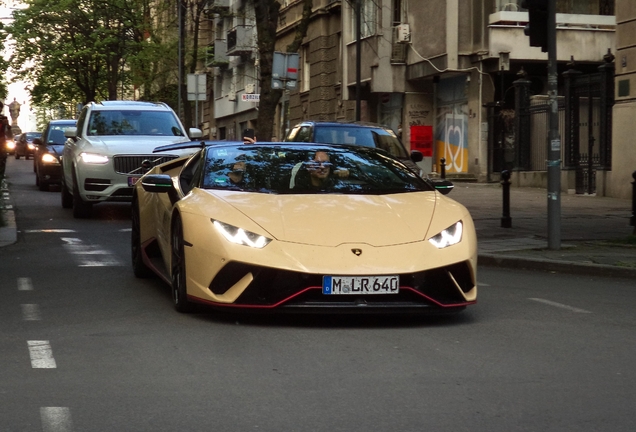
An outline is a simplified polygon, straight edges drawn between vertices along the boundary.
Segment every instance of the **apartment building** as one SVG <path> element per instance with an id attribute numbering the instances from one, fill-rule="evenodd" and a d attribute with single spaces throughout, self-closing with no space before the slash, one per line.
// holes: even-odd
<path id="1" fill-rule="evenodd" d="M 496 181 L 502 168 L 514 170 L 519 185 L 542 186 L 547 178 L 541 165 L 546 141 L 538 120 L 532 120 L 532 145 L 540 150 L 532 157 L 541 163 L 518 167 L 518 137 L 514 130 L 515 106 L 519 79 L 523 80 L 534 105 L 547 98 L 547 53 L 531 45 L 523 30 L 530 19 L 520 0 L 360 0 L 359 15 L 352 0 L 313 0 L 313 14 L 300 54 L 299 82 L 296 88 L 286 91 L 280 101 L 275 124 L 276 138 L 281 139 L 292 124 L 305 119 L 331 120 L 356 118 L 356 104 L 360 106 L 360 119 L 390 126 L 400 135 L 406 146 L 424 152 L 423 170 L 440 173 L 442 160 L 447 176 L 475 178 L 480 181 Z M 227 63 L 214 66 L 216 139 L 236 139 L 244 127 L 254 126 L 258 107 L 258 60 L 254 45 L 256 36 L 253 13 L 248 0 L 212 0 L 214 6 L 226 2 L 229 13 L 217 19 L 215 50 L 217 62 L 223 43 L 227 44 Z M 616 54 L 616 17 L 614 0 L 557 0 L 557 53 L 560 97 L 566 93 L 564 73 L 569 70 L 585 76 L 594 74 Z M 589 108 L 592 121 L 587 124 L 587 114 L 573 127 L 584 128 L 575 135 L 589 143 L 592 157 L 599 143 L 599 124 L 604 122 L 598 113 L 596 96 L 581 93 L 579 110 Z M 284 51 L 301 16 L 302 6 L 299 1 L 282 1 L 280 14 L 278 48 Z M 601 193 L 612 193 L 610 169 L 605 166 L 601 174 L 595 173 Z M 565 171 L 562 183 L 564 191 L 571 192 L 574 173 Z M 627 0 L 616 0 L 628 20 L 634 6 Z M 625 55 L 631 54 L 628 42 L 624 42 Z M 360 16 L 359 47 L 356 22 Z M 634 25 L 625 23 L 625 31 L 629 33 Z M 559 125 L 562 135 L 571 133 Z"/>

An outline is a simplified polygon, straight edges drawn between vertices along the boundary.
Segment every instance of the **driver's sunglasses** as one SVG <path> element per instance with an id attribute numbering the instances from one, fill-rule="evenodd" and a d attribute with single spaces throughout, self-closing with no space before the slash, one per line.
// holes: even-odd
<path id="1" fill-rule="evenodd" d="M 308 167 L 312 169 L 324 168 L 328 168 L 332 166 L 332 164 L 328 161 L 311 161 L 308 163 Z"/>

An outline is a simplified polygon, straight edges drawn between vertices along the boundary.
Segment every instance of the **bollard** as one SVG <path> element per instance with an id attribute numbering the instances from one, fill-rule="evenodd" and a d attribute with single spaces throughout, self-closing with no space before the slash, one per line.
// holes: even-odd
<path id="1" fill-rule="evenodd" d="M 445 179 L 446 172 L 445 165 L 445 158 L 442 157 L 440 160 L 440 173 L 441 179 Z"/>
<path id="2" fill-rule="evenodd" d="M 634 180 L 632 183 L 632 215 L 630 221 L 630 225 L 634 227 L 633 234 L 636 235 L 636 171 L 634 171 L 632 175 L 632 176 Z"/>
<path id="3" fill-rule="evenodd" d="M 502 180 L 501 182 L 503 189 L 503 213 L 501 219 L 501 227 L 506 228 L 511 228 L 510 205 L 510 179 L 511 175 L 508 170 L 502 170 L 501 175 Z"/>

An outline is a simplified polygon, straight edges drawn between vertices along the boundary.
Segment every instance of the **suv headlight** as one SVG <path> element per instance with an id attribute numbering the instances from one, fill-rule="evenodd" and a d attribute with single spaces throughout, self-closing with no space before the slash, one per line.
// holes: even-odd
<path id="1" fill-rule="evenodd" d="M 108 161 L 108 157 L 103 155 L 90 153 L 81 153 L 80 156 L 82 159 L 84 163 L 91 164 L 106 164 Z"/>
<path id="2" fill-rule="evenodd" d="M 462 238 L 463 229 L 463 225 L 461 221 L 459 221 L 428 240 L 428 241 L 436 247 L 440 249 L 456 244 L 460 242 Z"/>

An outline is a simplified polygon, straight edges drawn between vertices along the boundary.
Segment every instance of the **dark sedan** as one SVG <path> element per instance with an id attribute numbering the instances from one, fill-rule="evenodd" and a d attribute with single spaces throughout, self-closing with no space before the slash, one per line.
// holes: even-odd
<path id="1" fill-rule="evenodd" d="M 48 190 L 50 184 L 60 184 L 62 175 L 61 157 L 66 139 L 64 135 L 64 130 L 68 128 L 76 126 L 76 120 L 70 119 L 52 120 L 47 124 L 41 138 L 33 140 L 37 147 L 34 159 L 34 168 L 36 175 L 36 184 L 42 192 Z"/>

